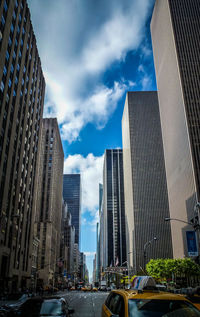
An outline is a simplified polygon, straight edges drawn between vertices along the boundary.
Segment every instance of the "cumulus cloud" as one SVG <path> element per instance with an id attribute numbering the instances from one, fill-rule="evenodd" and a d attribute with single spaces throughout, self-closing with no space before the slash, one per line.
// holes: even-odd
<path id="1" fill-rule="evenodd" d="M 122 61 L 129 50 L 137 50 L 144 36 L 144 31 L 145 23 L 154 0 L 108 0 L 95 1 L 87 0 L 75 0 L 69 1 L 61 0 L 57 1 L 53 0 L 28 0 L 40 55 L 47 85 L 47 94 L 45 106 L 44 116 L 57 116 L 59 122 L 62 126 L 62 137 L 70 142 L 77 140 L 80 132 L 88 122 L 95 124 L 98 129 L 104 127 L 106 123 L 116 108 L 118 102 L 125 91 L 132 87 L 131 82 L 118 81 L 111 86 L 107 87 L 102 81 L 102 74 L 117 61 Z M 144 49 L 144 53 L 148 54 L 148 51 Z"/>
<path id="2" fill-rule="evenodd" d="M 148 75 L 148 73 L 145 69 L 144 65 L 140 64 L 138 68 L 138 72 L 141 74 L 142 74 L 140 82 L 143 92 L 144 91 L 151 89 L 152 83 L 152 79 L 150 75 Z"/>
<path id="3" fill-rule="evenodd" d="M 103 165 L 103 156 L 96 157 L 92 154 L 88 154 L 86 158 L 79 154 L 74 155 L 70 155 L 65 159 L 64 164 L 64 174 L 77 173 L 81 173 L 82 193 L 82 213 L 89 211 L 93 217 L 93 220 L 89 223 L 91 226 L 95 226 L 98 218 L 98 213 L 99 191 L 99 183 L 102 183 Z"/>

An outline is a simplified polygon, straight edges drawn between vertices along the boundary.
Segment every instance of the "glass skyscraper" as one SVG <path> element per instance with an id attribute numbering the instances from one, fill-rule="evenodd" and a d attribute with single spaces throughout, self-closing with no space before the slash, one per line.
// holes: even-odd
<path id="1" fill-rule="evenodd" d="M 111 150 L 106 150 L 104 158 L 103 183 L 103 250 L 103 265 L 105 269 L 105 267 L 118 265 L 121 266 L 125 262 L 127 257 L 126 250 L 125 216 L 124 193 L 123 165 L 123 151 L 120 149 L 113 149 Z"/>
<path id="2" fill-rule="evenodd" d="M 67 205 L 68 210 L 71 214 L 72 218 L 72 224 L 75 228 L 75 243 L 77 243 L 80 247 L 80 233 L 81 213 L 81 175 L 79 174 L 64 174 L 63 177 L 63 198 Z"/>

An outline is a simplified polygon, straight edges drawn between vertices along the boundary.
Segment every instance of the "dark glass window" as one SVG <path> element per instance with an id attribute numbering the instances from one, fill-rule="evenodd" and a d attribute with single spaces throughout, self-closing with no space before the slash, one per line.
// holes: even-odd
<path id="1" fill-rule="evenodd" d="M 7 1 L 5 1 L 4 4 L 4 9 L 6 13 L 8 9 Z"/>
<path id="2" fill-rule="evenodd" d="M 5 23 L 5 19 L 3 15 L 2 15 L 1 19 L 1 23 L 4 27 Z"/>
<path id="3" fill-rule="evenodd" d="M 10 30 L 12 34 L 14 31 L 14 27 L 12 22 L 11 24 L 11 27 Z"/>

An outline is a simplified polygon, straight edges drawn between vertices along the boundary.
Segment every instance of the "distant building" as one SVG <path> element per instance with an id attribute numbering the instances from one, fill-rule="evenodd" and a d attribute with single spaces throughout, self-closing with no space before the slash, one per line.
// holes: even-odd
<path id="1" fill-rule="evenodd" d="M 164 217 L 169 217 L 169 209 L 164 159 L 159 111 L 157 94 L 156 90 L 151 92 L 128 92 L 126 98 L 122 123 L 123 151 L 124 177 L 125 205 L 127 233 L 127 251 L 129 255 L 128 260 L 129 265 L 133 268 L 135 274 L 144 267 L 144 250 L 146 247 L 146 263 L 152 258 L 172 258 L 172 246 L 170 224 L 164 221 Z M 157 241 L 147 244 L 156 236 Z"/>
<path id="2" fill-rule="evenodd" d="M 95 285 L 96 281 L 96 254 L 95 252 L 95 256 L 93 260 L 93 285 Z"/>
<path id="3" fill-rule="evenodd" d="M 80 254 L 80 280 L 83 282 L 85 282 L 85 277 L 86 261 L 86 257 L 84 253 L 82 251 Z"/>
<path id="4" fill-rule="evenodd" d="M 103 222 L 104 220 L 103 229 L 103 264 L 104 268 L 108 266 L 113 266 L 117 265 L 122 266 L 127 259 L 126 248 L 125 216 L 124 191 L 123 164 L 123 151 L 120 149 L 113 150 L 106 150 L 104 158 L 103 181 Z"/>
<path id="5" fill-rule="evenodd" d="M 199 40 L 200 20 L 200 0 L 163 0 L 161 1 L 156 1 L 151 23 L 151 29 L 158 93 L 164 149 L 169 200 L 170 216 L 188 222 L 196 217 L 199 222 L 199 211 L 196 204 L 200 202 L 200 80 L 199 54 L 200 44 Z M 186 231 L 192 230 L 192 227 L 177 221 L 171 221 L 173 248 L 174 257 L 178 258 L 188 256 L 188 252 L 186 240 Z"/>
<path id="6" fill-rule="evenodd" d="M 80 222 L 81 216 L 81 178 L 80 174 L 64 174 L 63 177 L 63 198 L 66 203 L 67 203 L 68 209 L 72 216 L 72 224 L 75 228 L 75 243 L 77 243 L 80 247 L 80 226 L 81 220 Z"/>
<path id="7" fill-rule="evenodd" d="M 25 288 L 30 286 L 31 276 L 34 212 L 38 158 L 38 153 L 41 123 L 43 112 L 45 85 L 45 81 L 43 75 L 35 37 L 31 22 L 29 9 L 26 1 L 11 1 L 0 1 L 0 119 L 0 284 L 3 289 L 8 288 L 14 292 L 19 288 Z"/>
<path id="8" fill-rule="evenodd" d="M 52 283 L 55 276 L 55 272 L 58 271 L 57 264 L 60 259 L 60 240 L 61 228 L 62 206 L 62 182 L 63 170 L 64 156 L 57 120 L 56 118 L 50 118 L 42 120 L 42 135 L 40 149 L 40 156 L 37 195 L 35 227 L 35 233 L 40 241 L 40 245 L 38 259 L 38 270 L 39 276 L 38 280 L 45 285 Z"/>
<path id="9" fill-rule="evenodd" d="M 74 252 L 75 234 L 75 227 L 72 225 L 71 220 L 71 215 L 69 211 L 67 211 L 67 213 L 65 216 L 63 223 L 64 242 L 64 245 L 67 249 L 67 271 L 70 275 L 71 274 L 74 272 Z"/>

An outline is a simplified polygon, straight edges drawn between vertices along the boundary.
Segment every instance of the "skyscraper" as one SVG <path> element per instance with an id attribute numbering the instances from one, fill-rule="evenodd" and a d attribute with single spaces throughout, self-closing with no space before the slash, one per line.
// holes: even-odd
<path id="1" fill-rule="evenodd" d="M 47 285 L 53 282 L 54 274 L 57 268 L 57 264 L 60 254 L 60 234 L 61 228 L 62 206 L 62 184 L 63 170 L 64 156 L 57 120 L 56 118 L 48 118 L 42 120 L 42 134 L 40 148 L 40 154 L 37 192 L 36 215 L 35 221 L 36 223 L 35 233 L 40 241 L 39 253 L 38 257 L 39 279 L 43 281 L 44 285 Z"/>
<path id="2" fill-rule="evenodd" d="M 188 222 L 195 216 L 194 210 L 196 205 L 200 200 L 200 80 L 199 54 L 200 46 L 199 36 L 200 24 L 200 4 L 199 0 L 163 0 L 161 1 L 156 1 L 151 24 L 151 29 L 158 93 L 164 149 L 170 212 L 170 216 Z M 174 256 L 179 257 L 188 256 L 185 231 L 193 229 L 192 227 L 177 221 L 171 221 L 172 232 L 173 250 Z"/>
<path id="3" fill-rule="evenodd" d="M 125 262 L 127 257 L 126 252 L 126 244 L 125 221 L 124 189 L 123 170 L 123 151 L 119 149 L 107 150 L 106 149 L 104 158 L 103 181 L 103 219 L 104 223 L 103 236 L 103 264 L 104 268 L 111 265 L 113 266 L 117 265 L 121 265 Z"/>
<path id="4" fill-rule="evenodd" d="M 124 173 L 125 207 L 126 214 L 127 236 L 127 245 L 130 256 L 128 260 L 135 273 L 144 267 L 144 252 L 146 247 L 146 264 L 150 258 L 168 258 L 172 257 L 172 249 L 170 223 L 164 223 L 164 218 L 169 216 L 169 211 L 166 179 L 163 150 L 160 121 L 157 93 L 155 90 L 151 92 L 128 92 L 126 98 L 122 122 L 123 153 Z M 152 239 L 156 237 L 156 242 Z"/>
<path id="5" fill-rule="evenodd" d="M 40 130 L 43 111 L 45 84 L 35 38 L 30 18 L 30 13 L 26 1 L 5 0 L 0 2 L 0 119 L 0 245 L 0 284 L 5 287 L 15 290 L 19 287 L 27 287 L 30 281 L 32 248 L 33 238 L 33 214 L 36 188 L 35 184 L 37 167 Z"/>
<path id="6" fill-rule="evenodd" d="M 81 179 L 80 174 L 64 174 L 63 177 L 63 197 L 64 201 L 66 201 L 68 207 L 68 211 L 71 213 L 72 217 L 72 224 L 75 228 L 75 243 L 77 243 L 80 247 L 80 228 L 81 208 Z"/>

